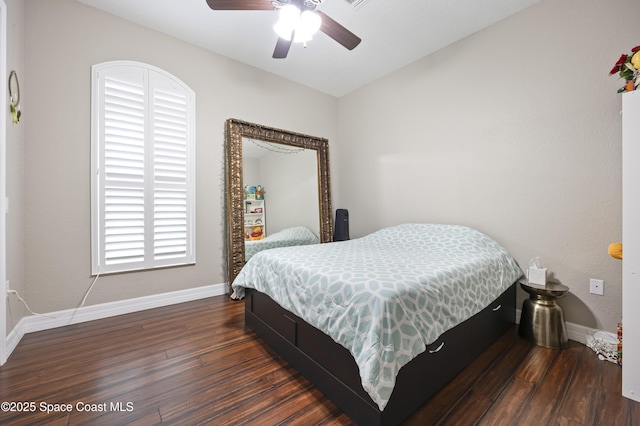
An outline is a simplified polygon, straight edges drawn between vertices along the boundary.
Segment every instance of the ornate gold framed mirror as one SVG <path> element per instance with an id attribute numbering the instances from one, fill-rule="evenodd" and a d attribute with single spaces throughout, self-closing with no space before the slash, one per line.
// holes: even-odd
<path id="1" fill-rule="evenodd" d="M 276 174 L 283 180 L 293 183 L 308 180 L 307 176 L 285 175 L 289 168 L 299 170 L 304 169 L 313 175 L 313 188 L 317 187 L 317 194 L 311 194 L 318 211 L 316 217 L 307 217 L 303 220 L 312 222 L 321 243 L 331 242 L 333 230 L 328 157 L 328 139 L 320 138 L 269 127 L 235 119 L 227 119 L 226 124 L 226 164 L 225 162 L 227 238 L 229 284 L 231 284 L 245 263 L 245 242 L 246 238 L 245 223 L 246 197 L 245 186 L 256 182 L 245 182 L 245 164 L 247 159 L 243 157 L 243 152 L 255 151 L 257 145 L 271 154 L 275 152 L 288 156 L 287 161 L 295 163 L 295 154 L 305 152 L 315 152 L 316 169 L 307 165 L 301 168 L 299 160 L 296 166 L 284 166 L 279 161 Z M 270 188 L 266 185 L 265 192 L 264 211 L 278 211 L 275 205 L 269 205 L 269 199 L 274 200 L 276 194 L 270 193 Z M 289 200 L 279 210 L 298 204 Z M 270 213 L 266 213 L 266 222 L 275 223 L 270 217 Z M 295 225 L 298 221 L 286 224 L 278 223 L 281 227 Z M 285 192 L 280 188 L 276 193 Z M 288 213 L 280 216 L 286 216 L 291 220 Z M 271 225 L 266 225 L 267 231 Z M 262 206 L 258 209 L 263 212 Z"/>

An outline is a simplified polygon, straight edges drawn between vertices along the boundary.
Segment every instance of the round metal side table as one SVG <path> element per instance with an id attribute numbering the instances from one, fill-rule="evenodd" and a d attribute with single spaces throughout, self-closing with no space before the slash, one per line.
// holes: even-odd
<path id="1" fill-rule="evenodd" d="M 531 342 L 539 346 L 555 349 L 562 349 L 568 347 L 568 341 L 565 322 L 562 308 L 556 303 L 557 299 L 563 297 L 569 291 L 569 287 L 556 283 L 549 283 L 545 286 L 529 284 L 526 279 L 521 279 L 520 286 L 529 294 L 529 298 L 524 300 L 519 325 L 519 335 Z"/>

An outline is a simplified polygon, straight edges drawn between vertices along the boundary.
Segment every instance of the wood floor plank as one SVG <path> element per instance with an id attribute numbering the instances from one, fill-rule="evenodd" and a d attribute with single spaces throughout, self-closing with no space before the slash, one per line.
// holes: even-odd
<path id="1" fill-rule="evenodd" d="M 161 418 L 159 413 L 156 409 L 151 411 L 143 414 L 136 418 L 130 416 L 126 418 L 121 422 L 114 422 L 110 420 L 109 425 L 120 426 L 149 426 L 158 425 L 162 424 Z M 93 422 L 89 424 L 97 424 Z"/>
<path id="2" fill-rule="evenodd" d="M 601 387 L 604 369 L 599 364 L 600 362 L 593 352 L 583 347 L 578 358 L 575 372 L 569 385 L 570 389 L 557 411 L 556 421 L 561 424 L 596 424 L 595 419 L 601 397 L 602 385 Z"/>
<path id="3" fill-rule="evenodd" d="M 520 423 L 519 418 L 520 412 L 529 400 L 531 395 L 535 389 L 535 384 L 516 376 L 515 375 L 504 389 L 502 393 L 509 395 L 508 398 L 499 398 L 487 411 L 482 417 L 482 424 L 501 425 L 511 425 L 515 423 Z"/>
<path id="4" fill-rule="evenodd" d="M 452 407 L 450 401 L 457 401 L 465 407 L 465 417 L 478 418 L 491 405 L 492 401 L 488 395 L 482 395 L 472 392 L 474 383 L 487 380 L 491 370 L 496 369 L 503 372 L 507 367 L 491 367 L 506 361 L 504 359 L 505 351 L 509 349 L 518 338 L 514 330 L 510 329 L 500 339 L 495 342 L 456 377 L 455 381 L 449 384 L 439 391 L 404 424 L 408 426 L 420 426 L 428 424 L 433 424 L 439 419 L 446 418 L 455 423 L 463 420 L 448 416 Z M 528 349 L 528 345 L 523 345 L 523 348 Z M 482 404 L 480 399 L 484 401 Z"/>
<path id="5" fill-rule="evenodd" d="M 624 424 L 629 413 L 627 409 L 628 402 L 625 398 L 621 398 L 622 378 L 620 367 L 604 360 L 599 362 L 603 364 L 604 372 L 602 379 L 602 388 L 616 390 L 615 392 L 602 392 L 599 403 L 600 409 L 596 412 L 595 423 L 604 425 L 609 423 L 620 424 Z M 628 425 L 633 424 L 630 417 Z"/>
<path id="6" fill-rule="evenodd" d="M 524 407 L 520 416 L 520 421 L 524 424 L 554 424 L 556 420 L 558 407 L 561 405 L 569 389 L 571 380 L 573 376 L 580 356 L 584 347 L 572 344 L 570 348 L 560 351 L 554 360 L 553 364 L 549 366 L 548 373 L 538 385 L 528 404 Z"/>
<path id="7" fill-rule="evenodd" d="M 292 380 L 272 388 L 269 393 L 274 396 L 274 399 L 269 401 L 263 397 L 245 400 L 215 417 L 216 424 L 236 424 L 241 423 L 260 424 L 259 420 L 263 413 L 268 412 L 275 414 L 279 417 L 284 420 L 280 415 L 282 407 L 291 402 L 292 399 L 295 399 L 309 393 L 312 388 L 311 383 L 301 378 L 298 380 Z"/>
<path id="8" fill-rule="evenodd" d="M 318 425 L 325 424 L 329 425 L 351 426 L 355 424 L 349 417 L 341 413 L 339 409 L 330 401 L 325 398 L 317 389 L 314 388 L 309 391 L 314 394 L 314 398 L 317 398 L 315 403 L 309 406 L 300 409 L 294 414 L 282 421 L 276 423 L 274 418 L 272 423 L 265 418 L 265 424 L 282 425 Z"/>
<path id="9" fill-rule="evenodd" d="M 6 364 L 0 368 L 0 401 L 28 401 L 73 404 L 79 401 L 91 404 L 132 403 L 132 411 L 84 412 L 74 409 L 69 413 L 32 413 L 0 412 L 0 424 L 23 425 L 161 425 L 165 424 L 314 425 L 351 425 L 355 423 L 244 325 L 243 303 L 220 296 L 29 334 L 24 337 Z M 478 357 L 454 379 L 405 421 L 405 425 L 581 424 L 640 425 L 640 403 L 621 397 L 621 372 L 619 366 L 599 359 L 590 349 L 573 341 L 567 350 L 556 351 L 535 346 L 518 337 L 515 326 Z"/>
<path id="10" fill-rule="evenodd" d="M 289 395 L 282 401 L 279 404 L 259 410 L 254 417 L 248 418 L 243 418 L 234 424 L 239 425 L 253 425 L 258 423 L 270 425 L 293 423 L 304 424 L 317 424 L 317 420 L 321 420 L 332 414 L 334 410 L 330 409 L 321 413 L 321 417 L 314 422 L 308 415 L 304 420 L 299 415 L 301 411 L 309 414 L 310 409 L 319 405 L 323 407 L 322 402 L 324 395 L 316 389 L 309 385 L 308 387 L 300 387 L 302 391 L 296 394 Z"/>
<path id="11" fill-rule="evenodd" d="M 627 426 L 631 426 L 640 424 L 640 403 L 624 398 L 626 403 L 625 406 L 625 416 Z"/>
<path id="12" fill-rule="evenodd" d="M 522 411 L 526 409 L 538 386 L 544 378 L 552 361 L 558 356 L 558 351 L 550 350 L 536 346 L 532 346 L 526 359 L 522 361 L 511 380 L 502 390 L 500 395 L 508 395 L 508 398 L 499 398 L 487 411 L 482 417 L 483 423 L 501 425 L 508 425 L 516 419 L 519 424 Z"/>
<path id="13" fill-rule="evenodd" d="M 446 387 L 464 388 L 464 395 L 453 404 L 449 400 L 447 412 L 435 418 L 433 422 L 440 420 L 446 424 L 473 425 L 489 411 L 529 355 L 533 347 L 530 343 L 518 338 L 514 328 L 510 332 L 508 352 L 504 352 L 491 363 L 485 365 L 486 371 L 471 384 L 459 386 L 458 377 Z M 431 404 L 430 400 L 419 411 L 426 411 Z M 509 336 L 509 332 L 499 340 L 505 340 L 505 336 Z"/>
<path id="14" fill-rule="evenodd" d="M 272 398 L 264 398 L 265 395 L 272 395 L 270 391 L 297 379 L 297 373 L 282 362 L 274 362 L 265 358 L 255 362 L 249 367 L 223 370 L 215 378 L 219 386 L 212 386 L 202 389 L 199 393 L 185 395 L 181 398 L 174 398 L 165 405 L 160 407 L 160 411 L 163 421 L 177 421 L 181 418 L 198 419 L 202 420 L 223 415 L 226 411 L 234 409 L 241 403 L 252 404 L 256 402 L 273 403 Z M 222 393 L 220 391 L 221 387 L 227 390 Z"/>
<path id="15" fill-rule="evenodd" d="M 203 367 L 195 371 L 195 377 L 171 376 L 146 385 L 123 394 L 117 395 L 118 399 L 124 401 L 136 401 L 135 411 L 157 409 L 162 406 L 173 404 L 182 399 L 190 400 L 196 395 L 203 395 L 209 390 L 214 393 L 218 391 L 221 384 L 227 385 L 234 384 L 226 381 L 229 376 L 242 378 L 244 375 L 237 375 L 235 371 L 240 360 L 253 363 L 264 359 L 266 353 L 264 349 L 255 345 L 255 341 L 232 347 L 232 351 L 216 351 L 225 353 L 215 358 L 216 362 L 204 362 Z M 245 348 L 243 354 L 239 356 L 236 350 Z M 172 389 L 168 394 L 167 389 Z M 251 352 L 253 356 L 246 354 Z"/>
<path id="16" fill-rule="evenodd" d="M 528 357 L 531 351 L 536 349 L 527 341 L 518 338 L 509 349 L 509 356 L 503 356 L 482 378 L 474 384 L 473 389 L 478 393 L 487 397 L 489 400 L 494 401 L 501 395 L 511 376 L 515 374 Z"/>

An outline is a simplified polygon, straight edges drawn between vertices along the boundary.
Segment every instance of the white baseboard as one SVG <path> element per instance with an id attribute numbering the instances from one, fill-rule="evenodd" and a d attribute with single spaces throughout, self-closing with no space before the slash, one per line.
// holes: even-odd
<path id="1" fill-rule="evenodd" d="M 6 350 L 7 358 L 3 361 L 6 362 L 15 348 L 18 344 L 24 335 L 25 334 L 24 330 L 25 318 L 22 318 L 18 323 L 6 337 Z"/>
<path id="2" fill-rule="evenodd" d="M 80 308 L 54 312 L 44 315 L 35 315 L 23 317 L 9 334 L 6 341 L 7 359 L 25 334 L 110 317 L 166 306 L 226 294 L 229 288 L 229 284 L 224 283 L 147 296 L 131 299 L 88 306 Z"/>

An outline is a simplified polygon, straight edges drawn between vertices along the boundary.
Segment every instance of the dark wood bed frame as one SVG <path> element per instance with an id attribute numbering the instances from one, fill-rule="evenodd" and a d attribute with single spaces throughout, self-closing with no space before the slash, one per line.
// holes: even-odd
<path id="1" fill-rule="evenodd" d="M 425 351 L 400 370 L 393 393 L 385 409 L 381 411 L 362 387 L 357 365 L 350 352 L 327 335 L 281 307 L 268 296 L 252 289 L 246 289 L 245 308 L 245 322 L 280 355 L 299 371 L 322 392 L 357 423 L 364 425 L 394 425 L 401 422 L 452 379 L 466 366 L 515 323 L 515 302 L 516 288 L 514 284 L 486 308 L 478 314 L 445 333 Z"/>

